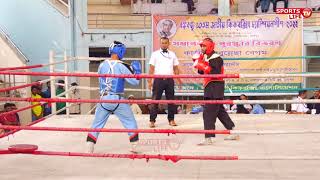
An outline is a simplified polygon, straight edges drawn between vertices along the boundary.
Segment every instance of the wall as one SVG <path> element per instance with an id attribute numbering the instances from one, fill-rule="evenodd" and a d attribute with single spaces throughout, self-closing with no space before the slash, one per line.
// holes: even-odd
<path id="1" fill-rule="evenodd" d="M 34 0 L 30 1 L 14 0 L 2 1 L 0 8 L 0 26 L 30 61 L 29 64 L 44 64 L 48 63 L 48 54 L 51 49 L 57 52 L 58 55 L 63 55 L 63 51 L 67 50 L 70 55 L 70 31 L 69 18 L 63 15 L 46 0 Z M 35 71 L 39 71 L 39 69 L 35 69 Z"/>
<path id="2" fill-rule="evenodd" d="M 0 33 L 0 68 L 7 67 L 12 67 L 21 66 L 25 65 L 25 60 L 20 57 L 16 52 L 8 43 L 2 35 Z M 10 76 L 0 75 L 0 80 L 4 81 L 6 83 L 11 82 L 11 84 L 2 84 L 1 83 L 0 88 L 10 87 L 11 86 L 15 86 L 28 83 L 29 82 L 29 78 L 25 76 Z M 32 121 L 31 120 L 31 111 L 29 110 L 25 110 L 27 111 L 20 112 L 19 115 L 21 118 L 21 122 L 23 125 L 27 124 Z M 16 95 L 23 97 L 30 97 L 30 88 L 23 88 L 25 89 L 20 89 L 18 90 Z M 15 103 L 18 109 L 27 106 L 31 103 L 25 102 L 17 102 Z M 0 111 L 4 110 L 3 109 L 3 104 L 6 102 L 0 102 Z M 4 93 L 0 93 L 0 96 L 6 96 L 6 94 Z M 13 93 L 13 91 L 10 92 Z M 9 80 L 10 77 L 10 82 Z"/>

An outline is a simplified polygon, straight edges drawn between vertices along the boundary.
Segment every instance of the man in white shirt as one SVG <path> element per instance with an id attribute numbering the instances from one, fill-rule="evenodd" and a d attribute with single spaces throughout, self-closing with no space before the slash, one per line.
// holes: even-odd
<path id="1" fill-rule="evenodd" d="M 310 110 L 309 109 L 305 103 L 301 104 L 292 104 L 291 106 L 291 110 L 290 114 L 310 114 Z M 306 99 L 307 95 L 307 91 L 305 90 L 301 91 L 299 91 L 299 94 L 297 98 L 295 98 L 295 99 L 300 101 L 304 99 Z"/>
<path id="2" fill-rule="evenodd" d="M 179 67 L 178 69 L 179 62 L 174 52 L 168 50 L 169 44 L 169 39 L 166 37 L 162 37 L 160 40 L 160 45 L 161 49 L 153 52 L 150 59 L 149 63 L 150 67 L 149 70 L 149 74 L 162 75 L 179 75 Z M 152 99 L 156 100 L 160 100 L 164 90 L 165 94 L 167 100 L 174 100 L 174 86 L 175 82 L 174 82 L 173 78 L 157 78 L 153 80 L 148 78 L 148 87 L 152 92 Z M 150 129 L 155 127 L 156 118 L 158 113 L 158 104 L 152 104 L 150 112 Z M 177 126 L 174 120 L 174 115 L 176 111 L 176 106 L 173 104 L 168 104 L 168 120 L 170 126 Z M 177 79 L 178 84 L 181 85 L 181 80 Z"/>

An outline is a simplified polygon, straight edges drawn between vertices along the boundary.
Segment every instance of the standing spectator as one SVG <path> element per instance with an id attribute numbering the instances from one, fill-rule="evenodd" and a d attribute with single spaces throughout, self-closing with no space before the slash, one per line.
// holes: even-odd
<path id="1" fill-rule="evenodd" d="M 71 83 L 72 88 L 75 88 L 71 91 L 70 98 L 73 99 L 81 99 L 80 96 L 79 88 L 78 90 L 77 88 L 78 84 L 76 82 L 72 82 L 74 83 Z M 69 107 L 70 113 L 71 114 L 80 114 L 80 103 L 72 103 L 70 109 Z"/>
<path id="2" fill-rule="evenodd" d="M 46 90 L 42 92 L 43 98 L 51 98 L 51 83 L 50 81 L 46 83 L 47 87 L 47 89 Z M 47 103 L 46 103 L 43 105 L 44 109 L 44 116 L 46 116 L 50 114 L 51 114 L 51 103 L 49 102 Z"/>
<path id="3" fill-rule="evenodd" d="M 310 114 L 311 112 L 305 103 L 301 103 L 303 104 L 292 104 L 291 107 L 291 112 L 288 113 L 292 114 Z M 294 99 L 300 101 L 304 99 L 306 99 L 307 95 L 307 91 L 306 90 L 300 91 L 299 92 L 298 97 Z"/>
<path id="4" fill-rule="evenodd" d="M 64 85 L 62 85 L 63 84 L 65 84 L 64 80 L 58 80 L 58 84 L 61 84 L 61 85 L 58 85 L 57 89 L 56 90 L 56 96 L 57 96 L 65 92 L 65 90 Z M 64 102 L 60 103 L 56 103 L 56 110 L 59 111 L 59 110 L 64 108 L 66 107 L 66 103 Z M 57 113 L 60 114 L 66 114 L 66 110 L 61 111 L 63 112 Z M 59 97 L 65 97 L 65 95 L 61 96 Z"/>
<path id="5" fill-rule="evenodd" d="M 43 107 L 40 105 L 33 107 L 32 110 L 32 121 L 34 121 L 43 117 Z M 42 98 L 42 96 L 40 94 L 41 91 L 38 86 L 32 86 L 31 89 L 31 93 L 32 93 L 31 97 L 34 98 Z M 31 102 L 32 106 L 33 105 L 39 104 L 39 102 Z"/>
<path id="6" fill-rule="evenodd" d="M 193 0 L 182 0 L 182 2 L 187 4 L 187 6 L 188 14 L 192 14 L 193 12 L 196 8 L 195 9 Z"/>
<path id="7" fill-rule="evenodd" d="M 195 60 L 193 67 L 197 69 L 199 74 L 224 74 L 223 60 L 219 54 L 215 53 L 214 48 L 215 50 L 215 44 L 211 38 L 205 38 L 200 44 L 202 54 L 197 57 L 193 57 Z M 215 124 L 218 117 L 219 119 L 226 129 L 230 130 L 234 129 L 235 125 L 229 116 L 222 104 L 205 104 L 204 107 L 203 117 L 204 127 L 205 130 L 215 130 L 216 128 Z M 225 82 L 223 78 L 205 78 L 203 83 L 204 89 L 204 100 L 224 100 L 224 94 Z M 209 145 L 213 144 L 215 140 L 214 141 L 215 134 L 205 134 L 205 139 L 197 145 Z M 230 135 L 226 137 L 225 136 L 225 140 L 236 140 L 240 137 L 236 135 Z"/>
<path id="8" fill-rule="evenodd" d="M 284 7 L 282 8 L 288 8 L 289 0 L 272 0 L 273 6 L 273 10 L 275 13 L 277 8 L 277 4 L 279 1 L 283 1 L 284 3 Z"/>
<path id="9" fill-rule="evenodd" d="M 314 103 L 312 104 L 308 104 L 307 106 L 312 112 L 313 110 L 313 114 L 320 114 L 320 104 L 318 103 Z M 320 91 L 319 87 L 314 87 L 318 89 L 314 91 L 314 95 L 309 99 L 320 99 Z"/>
<path id="10" fill-rule="evenodd" d="M 131 104 L 131 109 L 134 115 L 135 114 L 142 114 L 142 111 L 138 104 Z M 129 95 L 128 100 L 134 100 L 135 99 L 133 95 Z"/>
<path id="11" fill-rule="evenodd" d="M 152 53 L 149 63 L 150 64 L 149 73 L 151 75 L 155 74 L 156 75 L 168 75 L 179 74 L 179 67 L 178 69 L 179 62 L 177 58 L 175 53 L 169 50 L 168 51 L 169 43 L 169 39 L 166 37 L 162 37 L 160 40 L 160 45 L 161 49 L 156 51 Z M 167 100 L 174 100 L 174 87 L 175 83 L 173 78 L 156 78 L 153 80 L 148 78 L 148 87 L 152 92 L 152 99 L 156 100 L 160 100 L 164 90 L 165 94 Z M 177 126 L 174 120 L 174 115 L 176 111 L 175 108 L 177 107 L 173 104 L 168 104 L 168 116 L 167 116 L 170 126 Z M 158 104 L 152 104 L 150 115 L 150 128 L 154 128 L 158 112 Z M 181 80 L 177 79 L 179 85 L 181 85 Z"/>

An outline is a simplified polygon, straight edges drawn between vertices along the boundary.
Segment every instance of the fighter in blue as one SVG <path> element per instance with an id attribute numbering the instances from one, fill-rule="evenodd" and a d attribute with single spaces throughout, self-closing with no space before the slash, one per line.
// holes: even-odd
<path id="1" fill-rule="evenodd" d="M 111 58 L 106 60 L 100 64 L 98 70 L 98 74 L 141 74 L 141 65 L 139 61 L 134 61 L 129 65 L 120 60 L 124 57 L 126 51 L 126 47 L 122 42 L 114 41 L 109 48 L 109 54 L 111 54 Z M 137 129 L 137 123 L 134 116 L 129 104 L 102 103 L 98 103 L 96 109 L 95 113 L 95 117 L 93 121 L 92 128 L 103 128 L 111 114 L 115 114 L 120 120 L 123 126 L 128 129 Z M 139 80 L 135 78 L 121 78 L 99 77 L 100 95 L 100 99 L 105 100 L 117 100 L 124 99 L 124 85 L 125 81 L 133 85 L 139 85 Z M 87 138 L 87 153 L 94 153 L 94 146 L 96 143 L 100 132 L 89 132 Z M 138 133 L 128 133 L 131 144 L 131 151 L 136 153 L 136 146 L 139 139 Z"/>

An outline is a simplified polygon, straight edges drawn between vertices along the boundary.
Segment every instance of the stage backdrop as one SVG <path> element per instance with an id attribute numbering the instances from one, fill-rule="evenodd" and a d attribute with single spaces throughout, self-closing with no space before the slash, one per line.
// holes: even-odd
<path id="1" fill-rule="evenodd" d="M 234 60 L 227 60 L 227 58 L 253 58 L 297 56 L 302 56 L 302 20 L 291 20 L 285 15 L 243 16 L 220 17 L 216 16 L 167 16 L 153 15 L 153 50 L 160 49 L 159 42 L 161 36 L 165 36 L 169 37 L 171 44 L 170 49 L 176 53 L 180 61 L 180 66 L 183 74 L 194 74 L 191 57 L 195 53 L 200 53 L 199 41 L 206 37 L 211 37 L 216 44 L 215 50 L 224 58 L 225 73 L 230 74 L 237 73 L 248 74 L 289 73 L 302 72 L 302 59 L 278 59 L 242 60 L 238 59 Z M 258 93 L 272 93 L 281 92 L 286 93 L 302 87 L 302 78 L 284 78 L 262 79 L 250 79 L 226 79 L 226 92 L 247 93 L 251 92 Z M 202 79 L 183 79 L 184 84 L 182 88 L 186 95 L 196 92 L 201 92 L 202 88 Z"/>

